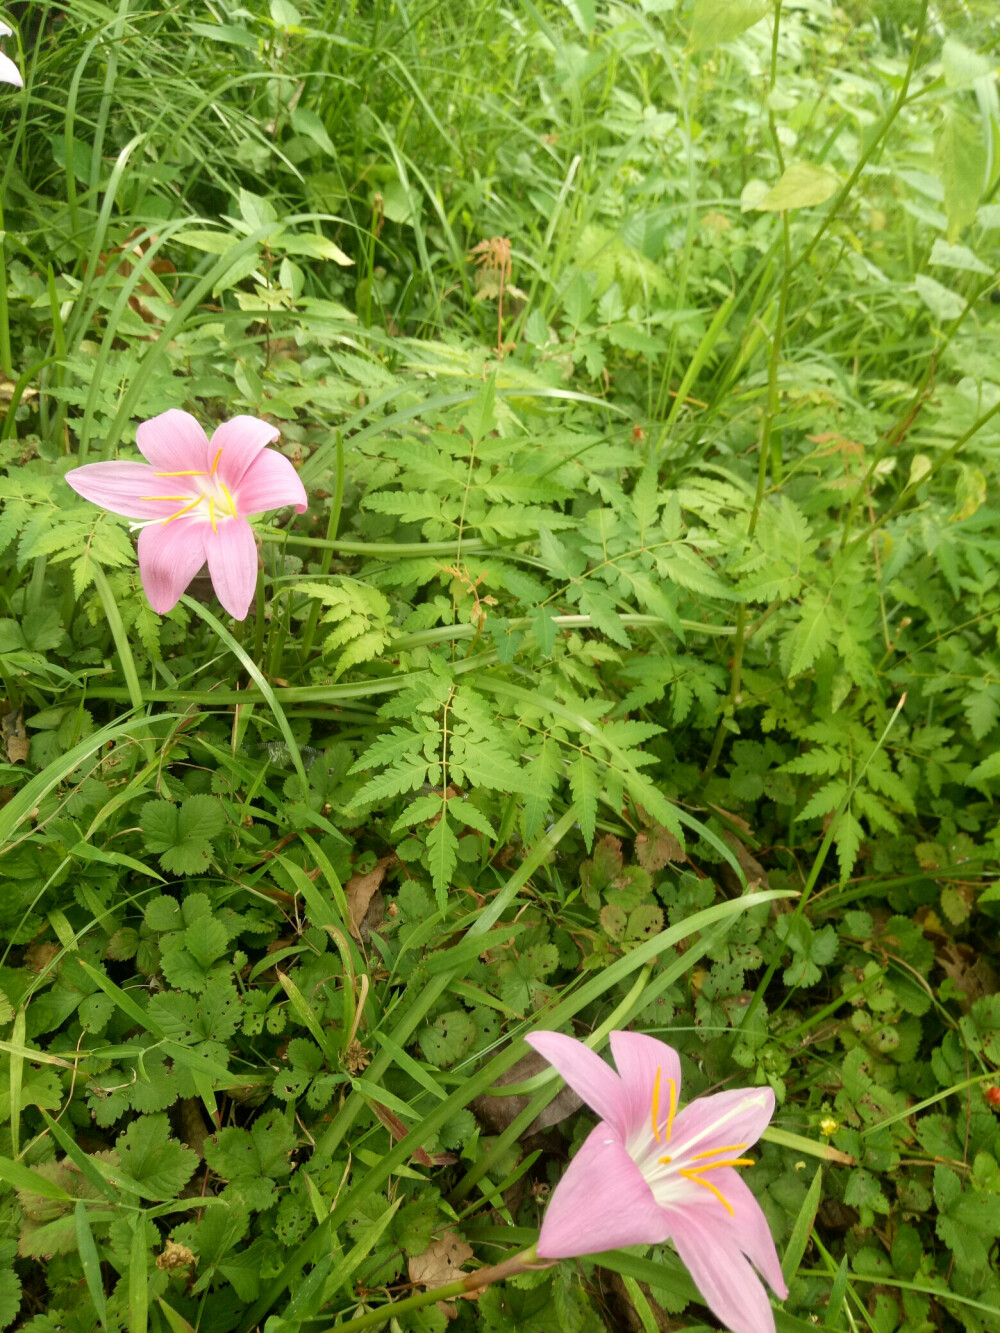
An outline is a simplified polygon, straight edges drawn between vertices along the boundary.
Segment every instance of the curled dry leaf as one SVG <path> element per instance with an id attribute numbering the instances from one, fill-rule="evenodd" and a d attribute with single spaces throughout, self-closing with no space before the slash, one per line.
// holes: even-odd
<path id="1" fill-rule="evenodd" d="M 447 1230 L 421 1254 L 409 1257 L 408 1271 L 411 1282 L 429 1289 L 449 1284 L 462 1279 L 465 1275 L 461 1266 L 473 1256 L 472 1248 L 453 1232 Z M 457 1307 L 449 1302 L 437 1302 L 438 1307 L 450 1320 L 457 1316 Z M 478 1291 L 470 1291 L 465 1299 L 476 1299 Z"/>
<path id="2" fill-rule="evenodd" d="M 7 712 L 0 720 L 0 728 L 7 760 L 11 763 L 27 762 L 31 745 L 24 724 L 23 708 Z"/>
<path id="3" fill-rule="evenodd" d="M 771 888 L 766 871 L 762 865 L 754 856 L 743 842 L 734 834 L 727 830 L 723 835 L 724 840 L 732 850 L 750 888 L 767 890 Z M 742 887 L 734 878 L 735 891 L 741 891 Z"/>
<path id="4" fill-rule="evenodd" d="M 356 938 L 361 939 L 363 926 L 368 930 L 380 923 L 382 916 L 382 896 L 378 891 L 388 869 L 396 859 L 392 854 L 378 860 L 373 868 L 365 874 L 353 874 L 345 885 L 345 894 L 350 914 L 350 932 Z M 378 893 L 378 902 L 373 901 Z M 377 912 L 377 919 L 371 919 Z"/>
<path id="5" fill-rule="evenodd" d="M 668 863 L 685 861 L 687 856 L 678 839 L 667 829 L 658 825 L 642 830 L 635 837 L 635 848 L 636 858 L 640 866 L 648 872 L 653 872 L 663 869 Z"/>

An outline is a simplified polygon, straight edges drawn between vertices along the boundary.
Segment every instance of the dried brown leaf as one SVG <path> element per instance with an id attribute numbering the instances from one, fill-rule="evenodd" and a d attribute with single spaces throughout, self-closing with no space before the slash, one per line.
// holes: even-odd
<path id="1" fill-rule="evenodd" d="M 353 874 L 345 885 L 345 894 L 350 914 L 350 931 L 355 938 L 362 939 L 361 928 L 388 869 L 397 858 L 391 854 L 378 860 L 373 868 L 365 874 Z M 370 927 L 382 921 L 380 912 L 377 921 L 367 923 Z"/>
<path id="2" fill-rule="evenodd" d="M 651 828 L 640 831 L 635 838 L 635 854 L 640 866 L 649 873 L 663 869 L 670 862 L 683 862 L 688 858 L 678 839 L 664 827 L 657 825 Z"/>
<path id="3" fill-rule="evenodd" d="M 447 1230 L 421 1254 L 409 1257 L 408 1271 L 411 1282 L 429 1289 L 455 1282 L 463 1278 L 462 1265 L 473 1256 L 472 1248 L 453 1232 Z M 456 1317 L 457 1309 L 453 1303 L 437 1302 L 438 1307 L 450 1320 Z M 479 1291 L 471 1291 L 466 1298 L 475 1300 Z"/>
<path id="4" fill-rule="evenodd" d="M 0 728 L 7 760 L 12 763 L 27 762 L 30 750 L 30 742 L 25 729 L 23 707 L 4 714 L 0 722 Z"/>

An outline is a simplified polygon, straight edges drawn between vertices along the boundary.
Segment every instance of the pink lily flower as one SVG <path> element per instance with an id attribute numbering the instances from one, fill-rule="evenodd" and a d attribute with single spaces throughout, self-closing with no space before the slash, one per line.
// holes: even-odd
<path id="1" fill-rule="evenodd" d="M 23 78 L 15 63 L 4 53 L 0 52 L 0 81 L 4 81 L 19 87 L 23 87 Z M 13 30 L 6 24 L 0 21 L 0 37 L 11 36 Z"/>
<path id="2" fill-rule="evenodd" d="M 617 1030 L 609 1038 L 618 1073 L 580 1041 L 554 1032 L 535 1033 L 525 1039 L 601 1117 L 556 1187 L 544 1217 L 537 1249 L 538 1258 L 564 1258 L 638 1244 L 656 1244 L 671 1239 L 710 1309 L 732 1333 L 774 1333 L 774 1316 L 758 1271 L 781 1298 L 788 1293 L 769 1226 L 751 1191 L 739 1177 L 738 1169 L 753 1162 L 742 1154 L 759 1138 L 774 1112 L 774 1093 L 769 1089 L 735 1089 L 704 1097 L 678 1110 L 682 1074 L 677 1052 L 652 1036 Z"/>
<path id="3" fill-rule="evenodd" d="M 143 522 L 139 535 L 138 556 L 141 579 L 151 607 L 161 615 L 171 610 L 205 561 L 221 606 L 239 621 L 245 619 L 255 591 L 258 565 L 255 536 L 245 517 L 292 504 L 300 514 L 307 508 L 307 494 L 289 459 L 265 446 L 278 438 L 279 431 L 267 422 L 242 414 L 216 428 L 210 442 L 197 420 L 186 411 L 171 409 L 138 426 L 137 445 L 148 462 L 110 461 L 87 464 L 66 473 L 66 482 L 83 497 L 115 513 Z"/>

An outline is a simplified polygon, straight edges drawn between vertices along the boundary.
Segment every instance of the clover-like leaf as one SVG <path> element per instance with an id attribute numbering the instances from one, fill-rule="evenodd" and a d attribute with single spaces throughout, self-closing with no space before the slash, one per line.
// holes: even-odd
<path id="1" fill-rule="evenodd" d="M 169 1124 L 165 1114 L 144 1115 L 133 1122 L 120 1137 L 117 1144 L 120 1160 L 120 1173 L 138 1185 L 144 1197 L 161 1200 L 174 1199 L 193 1174 L 198 1162 L 197 1154 L 170 1137 Z"/>
<path id="2" fill-rule="evenodd" d="M 439 1067 L 446 1067 L 456 1062 L 472 1046 L 477 1034 L 477 1026 L 472 1016 L 464 1010 L 454 1009 L 439 1015 L 419 1032 L 420 1047 L 428 1061 Z"/>

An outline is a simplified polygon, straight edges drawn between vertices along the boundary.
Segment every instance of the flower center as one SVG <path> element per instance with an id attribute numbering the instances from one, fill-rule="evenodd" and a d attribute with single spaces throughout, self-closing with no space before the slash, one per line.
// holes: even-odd
<path id="1" fill-rule="evenodd" d="M 196 510 L 203 502 L 207 502 L 208 516 L 213 531 L 217 531 L 217 518 L 221 520 L 238 517 L 237 509 L 230 491 L 216 476 L 222 448 L 215 455 L 210 471 L 186 470 L 170 472 L 155 472 L 155 476 L 164 478 L 179 477 L 197 478 L 195 485 L 199 493 L 193 496 L 189 493 L 141 496 L 144 501 L 184 502 L 182 507 L 162 520 L 163 526 Z"/>
<path id="2" fill-rule="evenodd" d="M 672 1175 L 676 1175 L 709 1191 L 726 1209 L 730 1216 L 735 1215 L 732 1205 L 715 1183 L 704 1178 L 707 1173 L 725 1167 L 737 1168 L 754 1164 L 753 1159 L 734 1156 L 748 1147 L 747 1143 L 727 1145 L 694 1153 L 689 1151 L 712 1130 L 702 1130 L 690 1144 L 676 1155 L 656 1155 L 655 1165 L 649 1161 L 643 1172 L 649 1184 L 665 1185 Z M 660 1102 L 661 1097 L 662 1069 L 658 1066 L 655 1075 L 651 1100 L 650 1121 L 654 1141 L 659 1145 L 669 1144 L 672 1136 L 677 1100 L 676 1082 L 669 1077 L 666 1081 L 669 1086 L 669 1102 L 665 1126 L 661 1124 Z"/>

